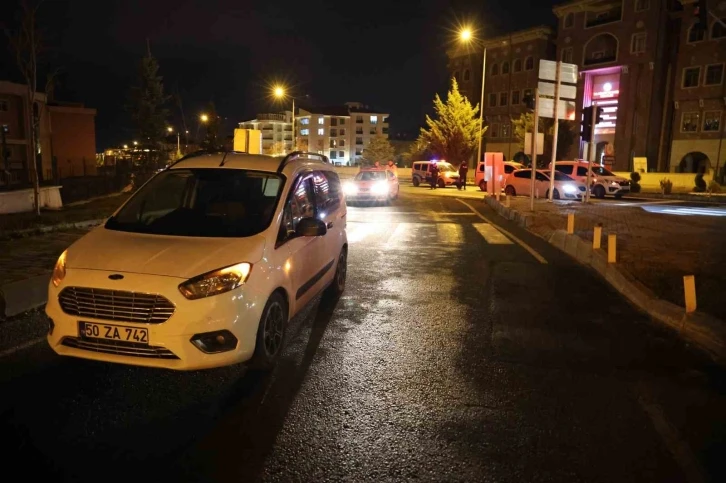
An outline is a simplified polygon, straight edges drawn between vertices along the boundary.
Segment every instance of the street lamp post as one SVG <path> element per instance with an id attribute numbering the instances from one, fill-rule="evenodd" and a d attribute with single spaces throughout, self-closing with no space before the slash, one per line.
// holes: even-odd
<path id="1" fill-rule="evenodd" d="M 480 111 L 479 115 L 480 125 L 477 158 L 477 163 L 481 160 L 483 136 L 483 121 L 484 101 L 485 89 L 486 67 L 487 48 L 482 41 L 483 54 L 482 63 L 482 82 L 480 102 Z M 472 32 L 469 28 L 465 28 L 460 33 L 460 40 L 466 43 L 471 41 L 473 36 Z"/>
<path id="2" fill-rule="evenodd" d="M 296 139 L 297 135 L 295 123 L 295 97 L 291 96 L 292 104 L 292 150 L 294 151 L 296 148 Z M 273 94 L 276 98 L 281 99 L 285 98 L 286 96 L 285 88 L 278 86 L 274 88 Z"/>
<path id="3" fill-rule="evenodd" d="M 177 158 L 181 158 L 180 141 L 180 132 L 178 131 L 176 132 L 177 140 Z M 167 130 L 169 133 L 173 133 L 174 131 L 175 130 L 171 127 L 168 127 Z"/>

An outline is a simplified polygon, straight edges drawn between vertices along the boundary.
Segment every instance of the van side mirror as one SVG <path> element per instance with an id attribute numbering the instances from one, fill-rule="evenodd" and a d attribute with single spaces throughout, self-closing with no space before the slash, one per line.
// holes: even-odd
<path id="1" fill-rule="evenodd" d="M 313 217 L 309 217 L 299 220 L 296 231 L 296 235 L 305 237 L 324 236 L 327 232 L 327 227 L 324 221 Z"/>

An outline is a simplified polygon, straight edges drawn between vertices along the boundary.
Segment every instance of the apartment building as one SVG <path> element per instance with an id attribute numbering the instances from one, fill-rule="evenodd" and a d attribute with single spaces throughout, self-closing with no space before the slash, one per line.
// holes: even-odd
<path id="1" fill-rule="evenodd" d="M 594 158 L 618 170 L 632 170 L 634 157 L 645 157 L 650 171 L 675 171 L 696 172 L 699 168 L 716 169 L 724 165 L 723 113 L 726 102 L 724 75 L 726 52 L 726 3 L 718 0 L 707 0 L 709 15 L 707 25 L 701 25 L 696 12 L 696 0 L 575 0 L 555 6 L 553 10 L 558 22 L 552 46 L 547 48 L 546 29 L 519 32 L 487 41 L 487 70 L 484 115 L 489 128 L 486 138 L 487 150 L 504 152 L 508 159 L 512 157 L 511 126 L 507 126 L 507 117 L 517 117 L 523 108 L 515 109 L 516 90 L 535 88 L 539 57 L 576 64 L 579 70 L 575 114 L 568 116 L 580 123 L 583 108 L 595 104 L 604 108 L 604 121 L 595 128 Z M 481 84 L 481 52 L 463 52 L 463 46 L 459 46 L 449 54 L 449 71 L 460 80 L 461 90 L 474 102 L 479 103 Z M 534 67 L 531 76 L 524 76 L 519 69 L 517 46 L 519 39 L 532 43 Z M 571 147 L 568 158 L 588 158 L 590 151 L 588 143 L 576 142 Z M 509 89 L 503 86 L 511 81 L 514 87 Z M 507 39 L 514 49 L 508 49 Z"/>
<path id="2" fill-rule="evenodd" d="M 700 169 L 718 170 L 723 168 L 726 157 L 726 143 L 724 137 L 723 114 L 726 103 L 726 92 L 724 80 L 724 65 L 726 55 L 726 3 L 715 0 L 708 2 L 709 11 L 721 18 L 721 23 L 709 15 L 706 27 L 698 21 L 695 11 L 696 2 L 683 0 L 683 10 L 674 14 L 675 33 L 678 37 L 679 48 L 673 63 L 673 77 L 669 79 L 672 86 L 672 98 L 669 105 L 672 109 L 670 132 L 670 152 L 667 159 L 671 171 L 696 172 Z"/>
<path id="3" fill-rule="evenodd" d="M 388 137 L 388 113 L 384 113 L 357 102 L 349 102 L 342 106 L 323 108 L 300 109 L 296 122 L 298 133 L 298 145 L 306 146 L 310 150 L 328 156 L 332 163 L 342 165 L 353 165 L 360 162 L 363 151 L 373 137 L 380 135 Z"/>
<path id="4" fill-rule="evenodd" d="M 477 49 L 466 45 L 458 45 L 449 50 L 449 70 L 460 86 L 460 91 L 474 104 L 480 104 L 483 54 L 481 48 L 485 46 L 487 52 L 484 103 L 484 119 L 488 129 L 484 139 L 486 151 L 504 152 L 505 159 L 512 159 L 524 150 L 522 143 L 514 137 L 512 121 L 526 111 L 523 100 L 527 95 L 532 95 L 537 86 L 539 63 L 540 59 L 552 59 L 554 54 L 553 31 L 547 27 L 537 27 L 486 40 Z"/>
<path id="5" fill-rule="evenodd" d="M 265 154 L 278 155 L 293 151 L 293 140 L 292 111 L 285 111 L 280 113 L 272 113 L 258 114 L 256 119 L 239 123 L 239 129 L 253 129 L 262 131 L 262 149 Z"/>

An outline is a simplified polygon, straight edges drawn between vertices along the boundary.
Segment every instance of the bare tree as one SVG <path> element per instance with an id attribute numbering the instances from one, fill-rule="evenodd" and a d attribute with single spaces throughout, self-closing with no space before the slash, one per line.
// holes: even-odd
<path id="1" fill-rule="evenodd" d="M 5 29 L 10 49 L 16 60 L 17 66 L 26 83 L 27 91 L 26 117 L 30 120 L 31 127 L 29 135 L 32 157 L 28 160 L 29 170 L 34 191 L 34 207 L 36 214 L 40 215 L 39 192 L 39 175 L 37 167 L 38 144 L 40 111 L 36 117 L 35 108 L 37 93 L 38 59 L 42 49 L 41 37 L 36 27 L 36 14 L 42 1 L 32 5 L 26 0 L 22 0 L 20 18 L 15 29 Z"/>

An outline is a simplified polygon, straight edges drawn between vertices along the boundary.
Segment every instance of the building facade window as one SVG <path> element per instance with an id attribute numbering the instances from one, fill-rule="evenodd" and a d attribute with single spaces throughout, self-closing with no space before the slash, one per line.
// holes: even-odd
<path id="1" fill-rule="evenodd" d="M 491 75 L 493 76 L 497 76 L 499 73 L 499 65 L 500 64 L 494 63 L 491 68 Z"/>
<path id="2" fill-rule="evenodd" d="M 534 58 L 530 56 L 525 59 L 525 70 L 529 71 L 534 69 Z"/>
<path id="3" fill-rule="evenodd" d="M 362 155 L 363 149 L 361 148 L 356 148 L 355 150 L 355 154 L 356 156 L 360 156 Z"/>
<path id="4" fill-rule="evenodd" d="M 722 115 L 722 111 L 704 111 L 704 117 L 703 126 L 702 128 L 703 132 L 720 132 L 720 123 Z"/>
<path id="5" fill-rule="evenodd" d="M 492 123 L 490 127 L 491 127 L 491 137 L 494 138 L 498 138 L 499 136 L 499 124 L 497 123 Z"/>
<path id="6" fill-rule="evenodd" d="M 339 131 L 339 135 L 341 136 L 345 136 L 346 134 L 346 130 L 342 128 Z"/>
<path id="7" fill-rule="evenodd" d="M 464 81 L 469 81 L 470 79 L 470 72 L 467 68 L 464 72 Z"/>
<path id="8" fill-rule="evenodd" d="M 340 126 L 344 126 L 345 124 L 346 119 L 344 118 L 339 118 L 339 120 L 338 121 Z"/>
<path id="9" fill-rule="evenodd" d="M 511 94 L 511 104 L 514 105 L 519 105 L 520 103 L 520 94 L 519 90 L 513 90 Z"/>
<path id="10" fill-rule="evenodd" d="M 361 115 L 357 115 L 359 116 L 356 116 L 356 123 L 363 123 L 363 117 Z"/>
<path id="11" fill-rule="evenodd" d="M 501 137 L 507 139 L 510 137 L 510 127 L 509 123 L 504 122 L 506 123 L 502 123 L 500 133 Z"/>
<path id="12" fill-rule="evenodd" d="M 688 37 L 687 39 L 688 43 L 693 43 L 703 41 L 705 37 L 705 30 L 700 23 L 695 23 L 688 29 Z"/>
<path id="13" fill-rule="evenodd" d="M 363 128 L 361 127 L 356 127 L 356 134 L 361 135 L 363 134 Z"/>
<path id="14" fill-rule="evenodd" d="M 496 107 L 497 100 L 497 96 L 495 93 L 491 93 L 489 96 L 489 101 L 488 106 L 491 107 Z"/>
<path id="15" fill-rule="evenodd" d="M 512 64 L 512 70 L 514 73 L 521 72 L 522 68 L 522 64 L 521 59 L 515 59 Z"/>
<path id="16" fill-rule="evenodd" d="M 534 96 L 533 95 L 533 90 L 531 89 L 524 89 L 522 95 L 522 100 L 524 101 L 526 98 Z"/>
<path id="17" fill-rule="evenodd" d="M 338 146 L 340 147 L 344 147 L 345 145 L 345 141 L 344 139 L 340 139 L 338 142 Z"/>
<path id="18" fill-rule="evenodd" d="M 378 120 L 378 116 L 370 116 L 370 123 L 374 125 L 377 124 Z"/>
<path id="19" fill-rule="evenodd" d="M 726 37 L 726 27 L 720 22 L 726 23 L 726 19 L 721 19 L 721 22 L 715 21 L 712 25 L 711 29 L 711 33 L 710 35 L 711 39 L 718 39 Z"/>
<path id="20" fill-rule="evenodd" d="M 305 117 L 300 119 L 300 124 L 304 125 L 308 125 L 310 120 L 309 118 Z"/>
<path id="21" fill-rule="evenodd" d="M 509 74 L 509 72 L 510 66 L 508 61 L 504 61 L 503 63 L 502 61 L 501 73 L 504 75 Z"/>
<path id="22" fill-rule="evenodd" d="M 721 85 L 723 81 L 724 64 L 714 64 L 706 66 L 706 70 L 704 78 L 704 85 L 710 86 L 713 85 Z"/>
<path id="23" fill-rule="evenodd" d="M 682 88 L 694 88 L 699 86 L 700 76 L 700 66 L 694 67 L 685 68 L 683 73 L 682 84 Z"/>
<path id="24" fill-rule="evenodd" d="M 636 0 L 635 3 L 635 12 L 640 12 L 648 10 L 650 7 L 650 0 Z"/>
<path id="25" fill-rule="evenodd" d="M 564 19 L 563 26 L 566 29 L 572 28 L 574 25 L 574 13 L 567 13 Z"/>
<path id="26" fill-rule="evenodd" d="M 301 135 L 304 136 L 308 136 L 309 134 L 309 129 L 301 129 L 300 132 Z"/>
<path id="27" fill-rule="evenodd" d="M 375 127 L 371 127 L 369 130 L 369 134 L 374 135 L 378 134 L 377 133 L 377 131 Z"/>
<path id="28" fill-rule="evenodd" d="M 337 145 L 336 140 L 332 139 L 330 141 L 330 146 L 328 147 L 333 148 L 337 147 Z"/>
<path id="29" fill-rule="evenodd" d="M 329 158 L 332 159 L 336 159 L 336 151 L 332 150 L 330 150 L 329 153 Z"/>
<path id="30" fill-rule="evenodd" d="M 325 121 L 324 117 L 319 117 L 318 120 L 318 124 L 320 125 L 324 125 Z"/>
<path id="31" fill-rule="evenodd" d="M 317 133 L 319 136 L 323 136 L 325 133 L 325 132 L 324 128 L 319 128 L 317 132 Z"/>
<path id="32" fill-rule="evenodd" d="M 337 137 L 337 129 L 331 129 L 330 132 L 330 136 L 333 137 Z"/>
<path id="33" fill-rule="evenodd" d="M 561 61 L 565 63 L 572 63 L 573 55 L 573 47 L 570 47 L 562 49 L 561 54 Z"/>
<path id="34" fill-rule="evenodd" d="M 686 133 L 698 132 L 699 121 L 699 117 L 700 117 L 698 112 L 685 112 L 682 114 L 681 127 L 681 132 Z"/>
<path id="35" fill-rule="evenodd" d="M 338 157 L 340 158 L 344 158 L 345 156 L 345 151 L 338 151 Z"/>
<path id="36" fill-rule="evenodd" d="M 331 118 L 330 121 L 330 126 L 337 126 L 337 118 Z"/>
<path id="37" fill-rule="evenodd" d="M 639 32 L 632 35 L 631 40 L 631 53 L 635 54 L 642 53 L 646 52 L 647 37 L 647 33 L 643 32 Z"/>
<path id="38" fill-rule="evenodd" d="M 363 144 L 363 138 L 361 137 L 356 137 L 356 144 L 359 145 Z"/>
<path id="39" fill-rule="evenodd" d="M 508 104 L 508 92 L 501 92 L 499 96 L 499 106 L 507 106 Z"/>

